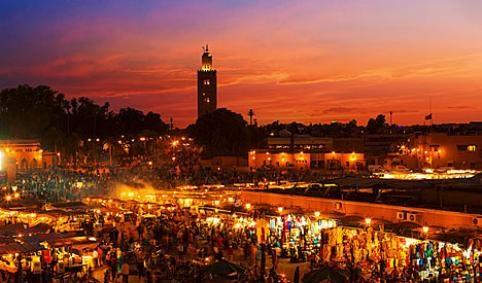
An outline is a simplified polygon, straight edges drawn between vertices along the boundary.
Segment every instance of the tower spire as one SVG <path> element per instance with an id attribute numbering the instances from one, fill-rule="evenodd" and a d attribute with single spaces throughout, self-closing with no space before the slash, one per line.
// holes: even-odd
<path id="1" fill-rule="evenodd" d="M 198 118 L 207 113 L 215 111 L 217 107 L 217 92 L 216 71 L 213 67 L 213 60 L 212 56 L 209 52 L 209 47 L 207 43 L 203 48 L 202 61 L 201 67 L 198 71 Z"/>

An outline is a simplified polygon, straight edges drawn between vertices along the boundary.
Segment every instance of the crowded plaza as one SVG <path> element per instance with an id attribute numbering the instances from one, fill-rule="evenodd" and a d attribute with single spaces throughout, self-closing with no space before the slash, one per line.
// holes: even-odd
<path id="1" fill-rule="evenodd" d="M 456 242 L 442 241 L 430 227 L 411 227 L 411 234 L 403 233 L 401 228 L 377 219 L 354 215 L 348 216 L 319 211 L 312 211 L 299 207 L 286 207 L 248 203 L 240 197 L 244 189 L 219 185 L 191 186 L 186 185 L 167 189 L 156 188 L 124 172 L 96 170 L 92 172 L 69 172 L 63 171 L 39 172 L 19 177 L 13 184 L 4 186 L 1 192 L 5 205 L 0 211 L 1 239 L 0 282 L 262 282 L 479 282 L 481 244 L 477 236 Z"/>

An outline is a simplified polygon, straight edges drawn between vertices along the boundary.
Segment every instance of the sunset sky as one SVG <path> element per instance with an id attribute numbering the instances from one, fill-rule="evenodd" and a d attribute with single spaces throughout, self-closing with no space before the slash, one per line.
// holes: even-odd
<path id="1" fill-rule="evenodd" d="M 431 106 L 435 123 L 482 120 L 482 1 L 456 0 L 393 1 L 389 0 L 315 1 L 173 1 L 81 0 L 43 1 L 3 0 L 0 4 L 0 88 L 13 87 L 19 84 L 47 84 L 71 97 L 88 96 L 99 102 L 109 101 L 114 109 L 129 106 L 160 113 L 166 120 L 172 116 L 177 127 L 184 127 L 196 119 L 196 70 L 200 67 L 201 46 L 208 43 L 218 72 L 218 106 L 228 108 L 245 115 L 249 108 L 253 108 L 259 123 L 279 121 L 321 122 L 357 120 L 362 123 L 379 113 L 394 112 L 394 122 L 401 124 L 422 123 Z"/>

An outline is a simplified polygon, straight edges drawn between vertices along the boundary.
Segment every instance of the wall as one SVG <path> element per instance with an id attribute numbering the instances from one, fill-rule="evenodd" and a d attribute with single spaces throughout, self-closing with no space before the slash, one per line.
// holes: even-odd
<path id="1" fill-rule="evenodd" d="M 338 153 L 334 152 L 330 153 L 305 153 L 301 151 L 294 153 L 281 152 L 266 150 L 253 150 L 248 153 L 248 166 L 251 168 L 260 168 L 266 166 L 270 166 L 282 168 L 290 167 L 298 169 L 317 169 L 334 170 L 357 171 L 365 168 L 365 158 L 363 153 Z"/>
<path id="2" fill-rule="evenodd" d="M 41 168 L 42 162 L 42 155 L 43 151 L 40 147 L 40 142 L 33 140 L 0 140 L 0 148 L 4 153 L 5 157 L 15 160 L 15 164 L 18 171 L 25 171 L 31 169 Z"/>
<path id="3" fill-rule="evenodd" d="M 346 171 L 351 171 L 355 172 L 364 169 L 366 164 L 365 157 L 363 153 L 342 153 L 332 152 L 330 153 L 312 153 L 311 156 L 312 167 L 316 167 L 321 169 L 332 170 L 338 170 L 342 169 Z"/>
<path id="4" fill-rule="evenodd" d="M 279 152 L 267 151 L 250 151 L 248 154 L 248 166 L 251 168 L 260 168 L 266 166 L 270 166 L 282 168 L 291 167 L 299 169 L 305 169 L 309 168 L 310 164 L 310 154 L 302 152 L 292 153 Z"/>
<path id="5" fill-rule="evenodd" d="M 0 151 L 2 151 L 4 155 L 4 166 L 3 170 L 7 172 L 7 178 L 11 181 L 15 178 L 16 172 L 23 172 L 34 169 L 47 169 L 58 164 L 59 162 L 59 157 L 56 153 L 44 151 L 41 149 L 40 142 L 36 140 L 0 140 Z"/>
<path id="6" fill-rule="evenodd" d="M 417 223 L 420 225 L 435 226 L 449 228 L 478 228 L 473 222 L 474 218 L 482 217 L 482 215 L 470 214 L 438 210 L 417 208 L 412 208 L 371 203 L 348 201 L 311 197 L 288 195 L 251 191 L 241 191 L 241 199 L 245 202 L 250 203 L 254 205 L 259 204 L 268 204 L 273 206 L 292 207 L 300 207 L 308 211 L 319 211 L 322 213 L 331 213 L 335 212 L 342 213 L 346 215 L 359 215 L 363 217 L 368 217 L 386 220 L 392 222 L 400 222 L 397 219 L 397 212 L 404 211 L 415 212 L 417 215 Z M 482 218 L 480 218 L 477 223 L 482 227 Z"/>
<path id="7" fill-rule="evenodd" d="M 404 163 L 410 166 L 416 166 L 408 168 L 414 169 L 429 168 L 453 167 L 457 169 L 482 169 L 482 136 L 479 135 L 467 136 L 448 135 L 443 133 L 433 133 L 426 135 L 421 135 L 412 137 L 411 142 L 407 147 L 402 150 L 402 159 Z M 458 146 L 475 145 L 475 151 L 461 151 Z M 413 159 L 416 161 L 414 165 Z"/>

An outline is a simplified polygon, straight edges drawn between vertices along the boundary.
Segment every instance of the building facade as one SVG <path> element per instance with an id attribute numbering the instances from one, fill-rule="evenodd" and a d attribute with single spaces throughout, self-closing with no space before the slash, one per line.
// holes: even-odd
<path id="1" fill-rule="evenodd" d="M 291 153 L 293 152 L 284 152 L 264 150 L 253 150 L 248 153 L 248 166 L 252 169 L 256 169 L 265 167 L 282 168 L 305 169 L 309 169 L 310 165 L 310 154 L 306 154 L 303 152 Z"/>
<path id="2" fill-rule="evenodd" d="M 327 137 L 315 137 L 307 135 L 292 135 L 288 137 L 269 137 L 266 139 L 267 147 L 274 150 L 293 151 L 315 151 L 326 150 L 330 151 L 333 150 L 333 138 Z"/>
<path id="3" fill-rule="evenodd" d="M 355 152 L 347 153 L 332 151 L 334 152 L 282 152 L 271 150 L 251 150 L 248 155 L 248 165 L 251 169 L 255 169 L 267 167 L 276 168 L 289 168 L 306 170 L 309 169 L 313 169 L 333 171 L 343 171 L 356 172 L 365 170 L 366 163 L 364 154 Z"/>
<path id="4" fill-rule="evenodd" d="M 432 169 L 444 168 L 467 169 L 482 169 L 482 135 L 450 135 L 446 133 L 431 133 L 427 134 L 421 134 L 412 136 L 406 145 L 401 146 L 399 159 L 401 164 L 411 169 L 434 168 Z"/>
<path id="5" fill-rule="evenodd" d="M 59 164 L 60 157 L 58 153 L 50 152 L 42 150 L 41 147 L 40 142 L 36 140 L 0 140 L 0 154 L 1 158 L 0 171 L 5 172 L 9 180 L 13 180 L 17 172 L 25 172 L 29 170 L 42 169 L 48 169 Z"/>
<path id="6" fill-rule="evenodd" d="M 217 81 L 216 70 L 213 69 L 212 56 L 209 52 L 207 44 L 203 49 L 204 49 L 202 56 L 202 64 L 200 68 L 197 73 L 198 93 L 197 97 L 198 103 L 198 118 L 217 109 Z"/>

